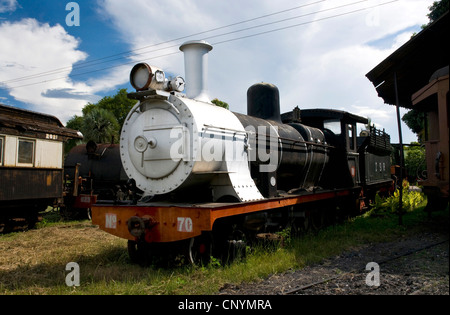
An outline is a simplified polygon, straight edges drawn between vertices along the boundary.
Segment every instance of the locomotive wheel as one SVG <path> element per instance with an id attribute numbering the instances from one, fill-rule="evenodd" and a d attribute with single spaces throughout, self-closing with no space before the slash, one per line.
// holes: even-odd
<path id="1" fill-rule="evenodd" d="M 136 241 L 134 241 L 128 240 L 127 248 L 130 259 L 133 263 L 139 263 L 141 262 L 142 254 L 138 247 L 138 245 Z"/>
<path id="2" fill-rule="evenodd" d="M 226 242 L 225 250 L 223 253 L 223 260 L 227 265 L 235 261 L 238 261 L 245 258 L 246 254 L 247 238 L 244 232 L 234 227 L 233 231 Z"/>
<path id="3" fill-rule="evenodd" d="M 327 223 L 327 214 L 326 210 L 322 209 L 317 209 L 316 211 L 312 213 L 312 218 L 313 226 L 314 230 L 318 230 L 325 226 Z"/>
<path id="4" fill-rule="evenodd" d="M 63 220 L 72 220 L 74 217 L 75 211 L 72 206 L 66 205 L 60 207 L 60 213 Z"/>
<path id="5" fill-rule="evenodd" d="M 151 255 L 150 245 L 144 242 L 140 242 L 129 240 L 128 241 L 127 247 L 128 251 L 128 254 L 132 262 L 138 264 L 142 266 L 148 266 L 151 261 L 152 256 Z"/>
<path id="6" fill-rule="evenodd" d="M 305 216 L 298 219 L 296 225 L 300 234 L 305 233 L 311 230 L 312 228 L 312 220 L 311 215 L 309 211 L 307 211 L 306 213 L 305 211 Z"/>
<path id="7" fill-rule="evenodd" d="M 211 257 L 213 248 L 213 244 L 212 237 L 210 233 L 204 233 L 199 236 L 191 238 L 188 243 L 188 247 L 187 258 L 190 263 L 194 265 L 203 264 L 209 264 Z"/>

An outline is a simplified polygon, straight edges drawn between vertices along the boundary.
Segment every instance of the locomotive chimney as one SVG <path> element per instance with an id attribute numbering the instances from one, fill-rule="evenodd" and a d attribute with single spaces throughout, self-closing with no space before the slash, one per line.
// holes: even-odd
<path id="1" fill-rule="evenodd" d="M 192 41 L 188 41 L 181 45 L 179 49 L 184 52 L 186 86 L 186 97 L 210 103 L 210 100 L 207 94 L 207 71 L 208 63 L 207 65 L 208 52 L 212 50 L 212 45 L 202 40 L 196 40 Z"/>

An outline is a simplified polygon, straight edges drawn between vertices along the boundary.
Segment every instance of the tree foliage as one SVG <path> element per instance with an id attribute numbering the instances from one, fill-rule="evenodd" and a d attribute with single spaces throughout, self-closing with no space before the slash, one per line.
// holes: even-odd
<path id="1" fill-rule="evenodd" d="M 81 127 L 84 137 L 83 141 L 87 142 L 91 140 L 97 143 L 102 143 L 117 142 L 119 135 L 120 128 L 117 120 L 113 113 L 105 109 L 99 107 L 95 107 L 90 110 L 85 116 L 84 114 L 83 121 Z"/>
<path id="2" fill-rule="evenodd" d="M 119 89 L 116 95 L 112 96 L 106 96 L 96 103 L 94 104 L 89 103 L 84 107 L 83 111 L 83 115 L 85 115 L 94 108 L 96 107 L 107 110 L 113 114 L 117 121 L 120 127 L 122 126 L 124 122 L 127 115 L 131 109 L 136 103 L 136 100 L 129 99 L 127 96 L 127 89 Z"/>
<path id="3" fill-rule="evenodd" d="M 221 101 L 218 99 L 216 98 L 212 100 L 211 103 L 215 104 L 217 106 L 222 107 L 226 109 L 229 109 L 229 107 L 228 103 Z"/>
<path id="4" fill-rule="evenodd" d="M 414 110 L 411 110 L 407 113 L 403 115 L 402 119 L 409 128 L 417 135 L 419 143 L 420 142 L 422 142 L 424 137 L 424 125 L 425 127 L 424 120 L 424 113 L 420 111 L 416 110 L 412 109 Z"/>
<path id="5" fill-rule="evenodd" d="M 412 142 L 411 145 L 405 148 L 405 165 L 406 171 L 408 175 L 408 179 L 410 182 L 414 182 L 419 179 L 423 179 L 425 175 L 426 168 L 425 157 L 425 148 L 417 143 Z"/>
<path id="6" fill-rule="evenodd" d="M 96 103 L 87 103 L 82 110 L 82 116 L 75 115 L 67 122 L 66 127 L 78 130 L 84 135 L 82 142 L 85 143 L 92 140 L 98 143 L 109 143 L 113 142 L 118 143 L 120 131 L 128 113 L 135 104 L 137 102 L 128 98 L 126 89 L 119 89 L 116 95 L 104 97 Z M 78 144 L 76 141 L 68 141 L 65 150 L 66 153 L 73 147 Z"/>
<path id="7" fill-rule="evenodd" d="M 434 1 L 432 5 L 429 7 L 430 13 L 426 16 L 429 18 L 430 22 L 431 23 L 438 19 L 440 17 L 449 10 L 449 0 L 442 0 L 440 1 Z"/>

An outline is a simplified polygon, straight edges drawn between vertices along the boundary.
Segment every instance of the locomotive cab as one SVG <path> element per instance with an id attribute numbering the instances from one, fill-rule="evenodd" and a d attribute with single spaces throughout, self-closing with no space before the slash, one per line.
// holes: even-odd
<path id="1" fill-rule="evenodd" d="M 357 123 L 365 124 L 369 123 L 367 119 L 350 113 L 338 110 L 318 109 L 301 110 L 301 119 L 304 124 L 318 128 L 324 132 L 327 143 L 334 147 L 330 152 L 330 161 L 325 171 L 326 176 L 322 176 L 325 180 L 321 182 L 321 186 L 325 188 L 340 187 L 352 187 L 361 183 L 360 176 L 359 157 L 356 134 L 357 128 Z M 347 164 L 349 168 L 340 167 Z"/>

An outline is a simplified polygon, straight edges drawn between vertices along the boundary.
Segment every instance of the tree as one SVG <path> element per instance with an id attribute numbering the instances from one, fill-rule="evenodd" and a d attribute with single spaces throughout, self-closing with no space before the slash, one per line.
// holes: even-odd
<path id="1" fill-rule="evenodd" d="M 426 168 L 425 157 L 425 148 L 416 142 L 412 142 L 411 145 L 405 148 L 405 165 L 406 171 L 408 175 L 408 180 L 413 183 L 419 179 L 423 179 L 425 175 Z"/>
<path id="2" fill-rule="evenodd" d="M 116 118 L 113 113 L 109 111 L 99 107 L 93 108 L 84 116 L 80 131 L 83 133 L 84 137 L 83 141 L 87 142 L 91 140 L 97 143 L 109 143 L 116 142 L 119 138 L 119 134 L 120 126 Z"/>
<path id="3" fill-rule="evenodd" d="M 91 140 L 100 143 L 109 143 L 113 141 L 118 144 L 120 130 L 128 113 L 137 101 L 127 98 L 127 89 L 121 89 L 113 96 L 106 96 L 96 103 L 89 103 L 84 106 L 82 110 L 82 116 L 75 115 L 67 122 L 66 127 L 73 129 L 78 130 L 82 133 L 84 137 L 82 141 L 76 140 L 69 140 L 65 146 L 65 153 L 67 153 L 75 146 L 82 143 L 86 143 Z"/>
<path id="4" fill-rule="evenodd" d="M 449 0 L 440 0 L 442 1 L 437 1 L 433 2 L 432 6 L 429 7 L 430 13 L 426 16 L 428 17 L 430 21 L 429 23 L 431 23 L 438 19 L 440 17 L 449 10 Z"/>
<path id="5" fill-rule="evenodd" d="M 221 101 L 216 98 L 212 100 L 211 103 L 215 104 L 217 106 L 222 107 L 226 109 L 229 109 L 229 107 L 228 103 Z"/>
<path id="6" fill-rule="evenodd" d="M 424 140 L 424 113 L 413 109 L 414 110 L 411 110 L 407 113 L 403 115 L 402 119 L 405 123 L 417 136 L 420 143 Z"/>
<path id="7" fill-rule="evenodd" d="M 84 117 L 75 115 L 67 122 L 66 127 L 75 130 L 77 130 L 81 131 L 83 122 L 83 118 Z M 77 145 L 82 143 L 82 140 L 76 139 L 70 139 L 65 142 L 64 147 L 64 154 L 67 154 L 71 149 Z"/>
<path id="8" fill-rule="evenodd" d="M 108 96 L 104 97 L 99 101 L 95 104 L 89 103 L 83 108 L 83 115 L 87 114 L 94 108 L 99 108 L 104 109 L 112 113 L 121 127 L 125 120 L 127 115 L 131 109 L 136 103 L 138 101 L 127 98 L 127 89 L 121 89 L 113 96 Z"/>

